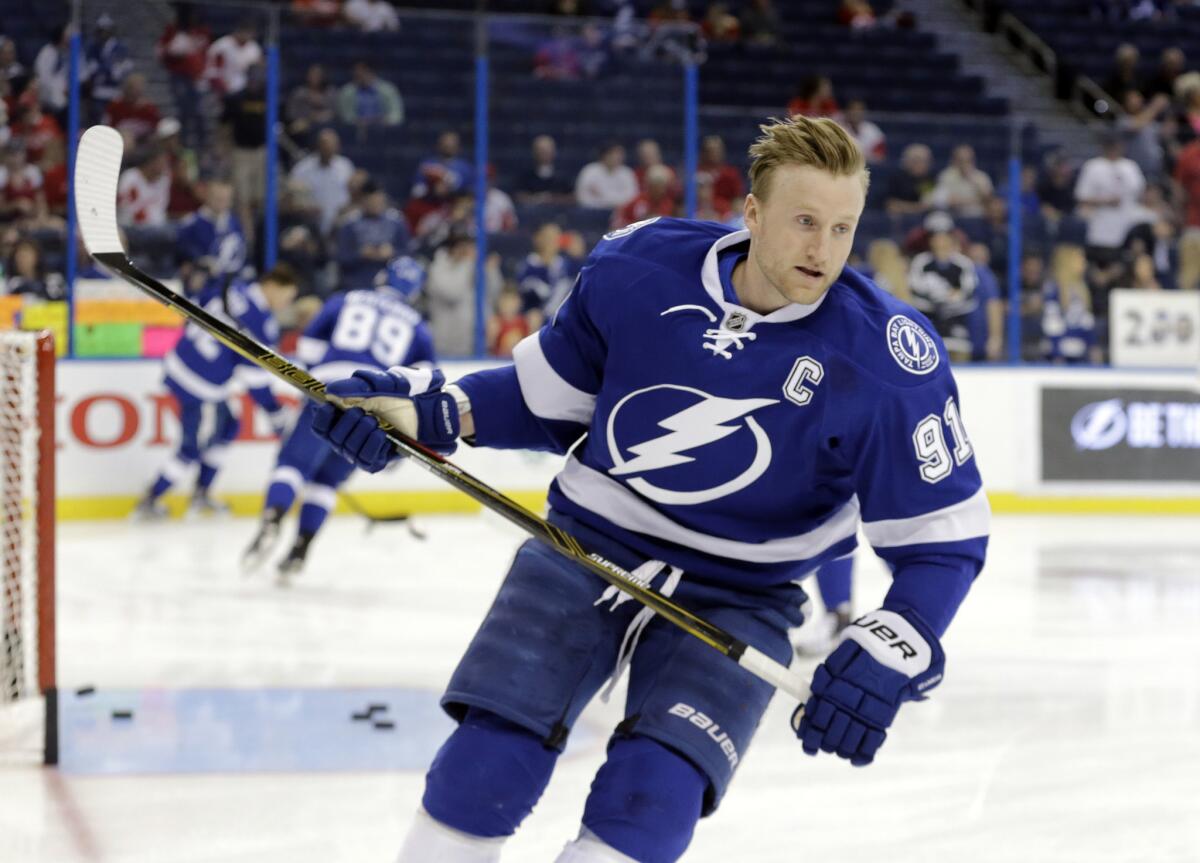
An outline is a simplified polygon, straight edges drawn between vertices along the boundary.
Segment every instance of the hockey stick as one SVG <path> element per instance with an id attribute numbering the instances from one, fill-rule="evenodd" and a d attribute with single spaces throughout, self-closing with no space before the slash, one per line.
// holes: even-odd
<path id="1" fill-rule="evenodd" d="M 269 371 L 319 402 L 338 402 L 326 394 L 323 382 L 138 269 L 129 259 L 120 240 L 116 216 L 116 195 L 124 144 L 119 133 L 107 126 L 93 126 L 83 134 L 78 149 L 74 182 L 75 204 L 82 238 L 89 253 L 106 268 L 193 321 L 233 351 Z M 626 571 L 599 555 L 585 551 L 574 537 L 454 465 L 441 455 L 399 434 L 390 425 L 380 422 L 396 450 L 557 551 L 645 605 L 671 623 L 737 662 L 744 669 L 804 703 L 810 692 L 806 682 L 782 664 L 631 577 Z"/>

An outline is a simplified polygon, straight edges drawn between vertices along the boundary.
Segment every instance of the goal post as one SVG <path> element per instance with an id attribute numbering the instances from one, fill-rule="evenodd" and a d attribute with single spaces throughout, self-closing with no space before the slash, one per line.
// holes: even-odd
<path id="1" fill-rule="evenodd" d="M 57 763 L 57 702 L 55 644 L 55 345 L 51 332 L 0 331 L 0 763 L 40 759 L 49 764 Z"/>

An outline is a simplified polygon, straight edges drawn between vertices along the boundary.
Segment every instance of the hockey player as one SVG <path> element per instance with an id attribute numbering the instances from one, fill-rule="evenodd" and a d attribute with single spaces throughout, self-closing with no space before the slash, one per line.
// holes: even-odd
<path id="1" fill-rule="evenodd" d="M 377 370 L 396 365 L 431 370 L 436 361 L 430 332 L 412 305 L 424 283 L 425 271 L 412 257 L 400 256 L 389 263 L 378 288 L 334 295 L 309 324 L 298 344 L 298 359 L 309 367 L 313 375 L 325 381 L 347 377 L 360 368 Z M 289 436 L 282 444 L 264 501 L 263 515 L 256 536 L 242 557 L 244 571 L 256 570 L 268 559 L 280 536 L 283 518 L 297 498 L 301 497 L 298 532 L 292 548 L 278 566 L 278 580 L 283 585 L 302 570 L 310 544 L 334 506 L 338 487 L 349 477 L 355 465 L 337 453 L 311 430 L 316 406 L 310 403 L 302 412 Z"/>
<path id="2" fill-rule="evenodd" d="M 188 294 L 207 290 L 211 279 L 239 275 L 246 265 L 247 253 L 245 235 L 239 220 L 232 210 L 233 198 L 233 187 L 225 181 L 214 180 L 209 183 L 205 195 L 205 205 L 182 220 L 176 238 L 177 255 L 180 263 L 180 278 Z"/>
<path id="3" fill-rule="evenodd" d="M 329 386 L 348 408 L 320 407 L 313 426 L 368 471 L 382 467 L 392 455 L 375 415 L 432 447 L 449 448 L 460 435 L 473 445 L 570 452 L 549 493 L 550 519 L 593 549 L 782 663 L 793 656 L 786 629 L 797 624 L 803 592 L 792 580 L 853 551 L 858 524 L 894 576 L 881 608 L 860 618 L 815 673 L 811 697 L 792 717 L 805 753 L 832 752 L 858 766 L 872 763 L 901 704 L 923 698 L 944 674 L 939 640 L 984 562 L 990 513 L 963 424 L 946 351 L 927 319 L 846 266 L 868 181 L 860 149 L 832 120 L 798 117 L 770 124 L 752 148 L 751 190 L 744 207 L 746 230 L 664 217 L 609 233 L 590 256 L 571 295 L 548 325 L 516 346 L 513 365 L 468 375 L 450 386 L 400 370 L 364 373 Z M 560 855 L 558 863 L 670 863 L 685 853 L 698 818 L 717 809 L 774 690 L 693 637 L 643 611 L 589 572 L 532 539 L 522 546 L 491 608 L 449 682 L 442 704 L 459 723 L 429 767 L 422 804 L 399 860 L 468 863 L 491 861 L 540 797 L 574 721 L 605 680 L 630 667 L 625 719 L 617 726 L 586 803 L 581 833 Z"/>
<path id="4" fill-rule="evenodd" d="M 217 474 L 226 446 L 236 438 L 240 423 L 227 402 L 234 388 L 247 388 L 251 396 L 268 414 L 276 434 L 282 434 L 289 416 L 270 389 L 271 374 L 236 354 L 194 323 L 188 323 L 179 342 L 164 358 L 165 384 L 179 405 L 182 436 L 176 455 L 166 464 L 133 512 L 136 519 L 162 518 L 167 512 L 159 498 L 198 465 L 198 477 L 188 510 L 189 515 L 209 515 L 223 511 L 224 506 L 211 499 L 208 492 Z M 296 296 L 297 280 L 291 268 L 282 263 L 264 275 L 258 284 L 229 277 L 211 279 L 196 301 L 208 311 L 237 325 L 256 339 L 273 347 L 279 340 L 279 328 L 274 316 L 289 306 Z"/>

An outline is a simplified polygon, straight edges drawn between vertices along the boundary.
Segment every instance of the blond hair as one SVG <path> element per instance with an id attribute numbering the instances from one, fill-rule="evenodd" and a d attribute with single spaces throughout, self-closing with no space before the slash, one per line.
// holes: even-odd
<path id="1" fill-rule="evenodd" d="M 770 123 L 759 126 L 762 134 L 748 150 L 752 161 L 750 167 L 751 193 L 762 201 L 766 199 L 771 177 L 776 168 L 790 164 L 813 167 L 838 176 L 861 176 L 865 194 L 869 183 L 869 174 L 863 153 L 855 140 L 836 122 L 827 118 L 814 118 L 798 115 L 788 120 L 773 119 Z"/>
<path id="2" fill-rule="evenodd" d="M 1060 243 L 1054 247 L 1051 269 L 1053 281 L 1058 290 L 1059 304 L 1065 312 L 1073 298 L 1078 299 L 1083 307 L 1090 312 L 1092 307 L 1091 298 L 1085 274 L 1077 274 L 1079 261 L 1087 262 L 1084 250 L 1080 245 L 1069 243 Z"/>

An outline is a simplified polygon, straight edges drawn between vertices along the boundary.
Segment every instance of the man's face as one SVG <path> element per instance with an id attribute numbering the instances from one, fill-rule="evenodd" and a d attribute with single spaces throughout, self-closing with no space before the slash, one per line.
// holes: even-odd
<path id="1" fill-rule="evenodd" d="M 610 169 L 613 169 L 623 164 L 625 157 L 624 149 L 621 147 L 613 147 L 603 153 L 602 163 Z"/>
<path id="2" fill-rule="evenodd" d="M 556 224 L 547 224 L 540 229 L 535 236 L 535 242 L 537 250 L 544 255 L 552 255 L 558 252 L 561 238 L 561 230 Z"/>
<path id="3" fill-rule="evenodd" d="M 207 197 L 208 206 L 211 210 L 217 213 L 224 213 L 230 210 L 232 203 L 232 187 L 224 183 L 214 183 L 209 186 Z"/>
<path id="4" fill-rule="evenodd" d="M 723 162 L 725 158 L 725 153 L 723 141 L 719 138 L 711 137 L 704 140 L 702 153 L 704 158 L 710 163 L 714 164 Z"/>
<path id="5" fill-rule="evenodd" d="M 445 158 L 452 158 L 458 155 L 460 148 L 459 136 L 455 133 L 444 133 L 438 138 L 437 150 L 440 155 Z"/>
<path id="6" fill-rule="evenodd" d="M 752 237 L 750 256 L 752 265 L 758 268 L 771 286 L 788 302 L 812 304 L 822 297 L 843 270 L 852 248 L 854 233 L 865 203 L 865 196 L 861 176 L 837 176 L 810 166 L 782 165 L 770 176 L 766 199 L 747 196 L 744 219 Z"/>
<path id="7" fill-rule="evenodd" d="M 379 216 L 387 209 L 387 199 L 386 194 L 382 191 L 377 191 L 368 195 L 365 199 L 363 205 L 366 212 L 372 216 Z"/>
<path id="8" fill-rule="evenodd" d="M 295 299 L 297 292 L 297 285 L 267 280 L 262 283 L 263 294 L 272 312 L 278 314 L 286 310 Z"/>
<path id="9" fill-rule="evenodd" d="M 322 131 L 319 135 L 317 141 L 318 151 L 321 157 L 327 160 L 331 158 L 339 152 L 339 141 L 335 132 L 327 129 Z"/>
<path id="10" fill-rule="evenodd" d="M 535 139 L 533 147 L 533 152 L 535 160 L 539 163 L 546 164 L 553 162 L 556 155 L 556 150 L 554 140 L 546 136 Z"/>
<path id="11" fill-rule="evenodd" d="M 930 235 L 929 240 L 930 252 L 939 260 L 943 261 L 949 258 L 955 250 L 956 243 L 952 234 L 940 231 Z"/>

